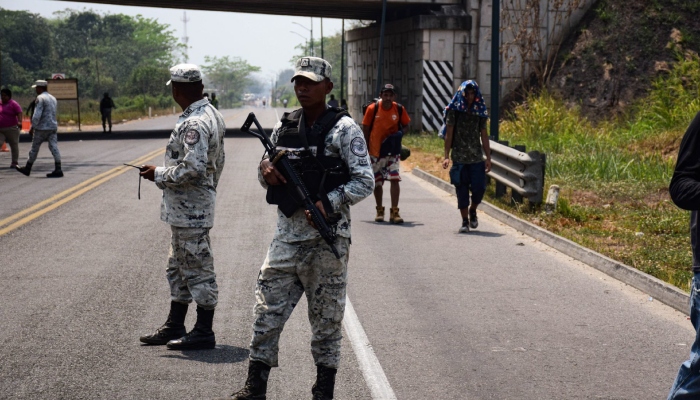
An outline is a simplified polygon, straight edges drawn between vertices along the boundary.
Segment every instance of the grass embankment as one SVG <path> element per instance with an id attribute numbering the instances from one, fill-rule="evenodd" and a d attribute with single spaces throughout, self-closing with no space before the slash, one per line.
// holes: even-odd
<path id="1" fill-rule="evenodd" d="M 509 198 L 494 199 L 492 186 L 487 192 L 487 200 L 533 223 L 582 245 L 654 276 L 687 291 L 692 277 L 689 235 L 689 212 L 678 209 L 670 200 L 668 189 L 681 139 L 688 125 L 700 108 L 700 61 L 695 54 L 679 60 L 673 71 L 655 81 L 647 97 L 634 106 L 634 116 L 592 125 L 576 108 L 570 109 L 561 101 L 545 93 L 532 97 L 516 108 L 514 114 L 500 124 L 500 138 L 513 144 L 524 144 L 529 151 L 536 150 L 547 154 L 545 192 L 551 184 L 558 184 L 561 189 L 557 211 L 549 216 L 540 208 L 511 206 Z M 442 158 L 444 142 L 433 134 L 413 134 L 404 137 L 404 144 L 412 149 L 413 156 L 407 162 L 447 180 L 447 172 L 437 165 Z"/>
<path id="2" fill-rule="evenodd" d="M 132 120 L 148 117 L 148 111 L 123 109 L 115 108 L 111 115 L 113 125 Z M 74 110 L 60 110 L 58 117 L 59 125 L 63 126 L 67 126 L 73 125 L 77 126 L 78 122 L 77 108 Z M 101 114 L 97 111 L 84 111 L 81 104 L 81 125 L 102 125 Z M 173 114 L 173 109 L 171 108 L 151 109 L 151 116 L 154 117 Z M 175 113 L 181 112 L 181 108 L 177 107 Z"/>
<path id="3" fill-rule="evenodd" d="M 112 112 L 112 122 L 115 124 L 126 121 L 139 119 L 148 116 L 148 108 L 151 107 L 151 115 L 154 116 L 173 114 L 173 107 L 175 107 L 175 113 L 181 112 L 180 107 L 173 101 L 171 97 L 163 96 L 156 97 L 154 96 L 125 96 L 114 98 L 116 107 Z M 77 102 L 73 100 L 58 100 L 58 112 L 57 119 L 60 126 L 67 126 L 78 125 L 78 109 Z M 101 115 L 99 112 L 99 101 L 91 99 L 81 99 L 80 104 L 80 119 L 82 125 L 101 125 Z M 28 105 L 33 99 L 28 97 L 20 97 L 15 99 L 25 110 Z"/>

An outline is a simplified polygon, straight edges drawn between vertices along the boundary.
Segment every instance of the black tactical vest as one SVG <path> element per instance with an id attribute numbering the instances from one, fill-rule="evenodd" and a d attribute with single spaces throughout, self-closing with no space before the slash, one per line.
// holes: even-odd
<path id="1" fill-rule="evenodd" d="M 300 109 L 284 114 L 281 120 L 282 124 L 278 131 L 277 148 L 304 149 L 289 160 L 301 178 L 315 202 L 319 200 L 323 202 L 326 213 L 330 215 L 330 204 L 327 197 L 327 193 L 350 181 L 349 168 L 345 162 L 339 158 L 325 156 L 325 138 L 327 134 L 343 116 L 349 115 L 345 110 L 338 108 L 329 108 L 320 116 L 312 127 L 304 132 L 299 132 L 299 123 L 304 110 Z M 292 193 L 289 186 L 290 179 L 286 176 L 288 185 L 276 185 L 268 187 L 266 199 L 269 204 L 276 204 L 286 217 L 291 217 L 302 204 Z M 316 157 L 309 149 L 316 145 Z"/>

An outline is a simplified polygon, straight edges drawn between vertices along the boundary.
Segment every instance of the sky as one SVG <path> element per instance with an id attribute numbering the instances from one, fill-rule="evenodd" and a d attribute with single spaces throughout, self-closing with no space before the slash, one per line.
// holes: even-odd
<path id="1" fill-rule="evenodd" d="M 204 63 L 204 56 L 221 56 L 239 57 L 260 68 L 259 78 L 268 80 L 274 77 L 283 69 L 293 68 L 289 61 L 299 52 L 294 47 L 305 42 L 308 37 L 311 18 L 223 12 L 185 10 L 188 18 L 187 33 L 189 39 L 189 62 L 200 65 Z M 91 9 L 99 13 L 124 14 L 134 16 L 140 14 L 145 17 L 157 19 L 161 24 L 169 24 L 176 37 L 181 39 L 184 35 L 183 9 L 123 6 L 48 0 L 0 0 L 0 7 L 11 10 L 24 10 L 51 18 L 54 12 L 69 8 L 77 10 Z M 323 36 L 331 36 L 341 31 L 341 20 L 323 18 Z M 321 23 L 319 18 L 313 18 L 313 34 L 316 39 L 320 38 Z M 346 20 L 346 29 L 350 21 Z M 303 25 L 306 29 L 292 22 Z"/>

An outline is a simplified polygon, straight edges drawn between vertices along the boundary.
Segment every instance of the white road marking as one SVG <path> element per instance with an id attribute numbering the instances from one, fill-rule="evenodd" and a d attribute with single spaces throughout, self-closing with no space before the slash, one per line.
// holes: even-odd
<path id="1" fill-rule="evenodd" d="M 373 400 L 396 400 L 396 397 L 364 331 L 355 312 L 349 297 L 346 297 L 346 302 L 345 313 L 343 323 L 345 330 L 357 358 L 359 365 L 369 389 Z"/>

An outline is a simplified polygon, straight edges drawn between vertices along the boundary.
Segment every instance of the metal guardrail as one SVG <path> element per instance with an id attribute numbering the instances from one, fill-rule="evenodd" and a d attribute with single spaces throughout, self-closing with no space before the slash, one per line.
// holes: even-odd
<path id="1" fill-rule="evenodd" d="M 488 176 L 507 186 L 520 195 L 527 198 L 531 204 L 538 204 L 543 201 L 544 179 L 544 171 L 546 160 L 545 155 L 535 151 L 526 153 L 496 142 L 490 140 L 492 170 L 488 174 Z"/>

